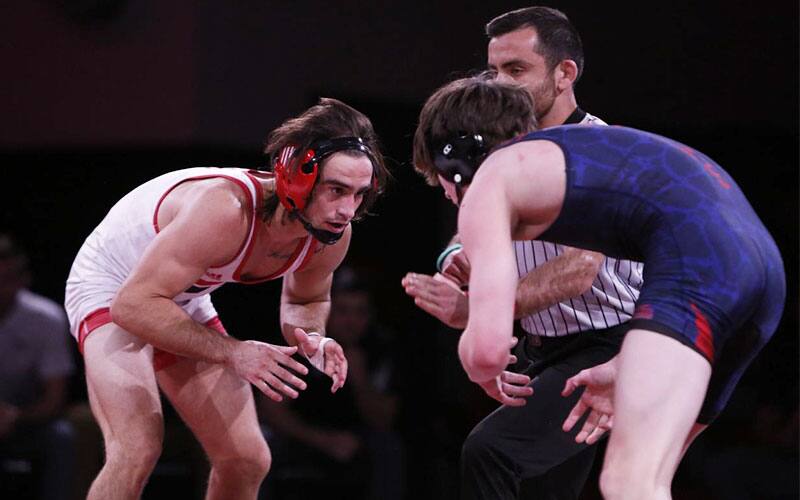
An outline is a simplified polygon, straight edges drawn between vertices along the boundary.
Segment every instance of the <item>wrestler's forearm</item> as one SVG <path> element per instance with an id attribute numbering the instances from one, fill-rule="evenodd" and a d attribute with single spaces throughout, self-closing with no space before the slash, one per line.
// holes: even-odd
<path id="1" fill-rule="evenodd" d="M 476 203 L 463 208 L 459 215 L 459 230 L 464 246 L 464 250 L 471 260 L 469 303 L 469 322 L 459 341 L 458 352 L 461 363 L 471 381 L 481 383 L 491 379 L 500 374 L 509 361 L 509 348 L 512 337 L 515 294 L 519 285 L 512 243 L 510 237 L 509 206 L 500 199 L 502 193 L 489 190 L 493 202 Z"/>
<path id="2" fill-rule="evenodd" d="M 280 311 L 280 321 L 282 334 L 289 345 L 295 345 L 294 328 L 301 328 L 307 332 L 316 332 L 322 335 L 325 335 L 325 327 L 330 310 L 330 301 L 325 300 L 306 303 L 294 303 L 286 301 L 282 301 Z"/>
<path id="3" fill-rule="evenodd" d="M 547 308 L 555 304 L 578 296 L 590 289 L 604 258 L 602 254 L 586 250 L 568 248 L 564 253 L 534 269 L 519 281 L 516 294 L 514 317 L 518 319 Z"/>
<path id="4" fill-rule="evenodd" d="M 509 348 L 512 336 L 513 324 L 513 302 L 516 285 L 516 278 L 512 263 L 513 255 L 510 251 L 497 253 L 496 259 L 492 263 L 488 259 L 476 260 L 471 280 L 469 321 L 458 342 L 458 353 L 461 364 L 471 381 L 479 384 L 494 378 L 502 372 L 509 360 Z"/>
<path id="5" fill-rule="evenodd" d="M 111 313 L 113 321 L 122 328 L 160 349 L 183 356 L 215 363 L 228 363 L 238 340 L 224 335 L 195 321 L 172 300 L 167 298 L 155 297 L 144 300 L 132 300 L 126 296 L 118 296 L 112 304 Z"/>

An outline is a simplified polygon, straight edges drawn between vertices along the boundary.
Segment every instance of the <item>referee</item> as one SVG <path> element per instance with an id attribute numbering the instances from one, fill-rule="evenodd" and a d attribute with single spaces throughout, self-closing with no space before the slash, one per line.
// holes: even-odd
<path id="1" fill-rule="evenodd" d="M 581 370 L 606 362 L 618 352 L 624 336 L 622 324 L 631 318 L 642 283 L 643 264 L 636 262 L 606 258 L 598 253 L 535 240 L 514 242 L 520 280 L 517 292 L 515 314 L 525 332 L 523 346 L 525 371 L 533 380 L 533 394 L 524 406 L 501 406 L 476 426 L 465 441 L 462 451 L 462 499 L 515 499 L 520 497 L 522 480 L 526 480 L 523 494 L 538 499 L 577 499 L 590 472 L 596 449 L 595 445 L 575 442 L 574 436 L 561 431 L 561 424 L 577 401 L 579 393 L 565 399 L 560 393 L 567 379 Z M 504 13 L 487 24 L 489 69 L 500 79 L 524 84 L 533 94 L 540 128 L 569 124 L 606 125 L 603 121 L 578 108 L 573 88 L 583 69 L 583 51 L 578 33 L 563 13 L 551 8 L 535 6 Z M 406 290 L 420 307 L 451 326 L 464 328 L 467 308 L 464 294 L 437 277 L 410 274 L 403 280 Z M 442 275 L 467 283 L 468 264 L 465 258 L 451 247 L 442 263 Z"/>

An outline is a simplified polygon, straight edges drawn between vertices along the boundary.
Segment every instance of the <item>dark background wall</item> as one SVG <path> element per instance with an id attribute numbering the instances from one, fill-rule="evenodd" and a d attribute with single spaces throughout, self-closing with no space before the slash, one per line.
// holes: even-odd
<path id="1" fill-rule="evenodd" d="M 31 255 L 36 277 L 34 289 L 62 301 L 63 283 L 78 247 L 116 199 L 138 184 L 165 171 L 196 165 L 257 166 L 263 163 L 260 151 L 266 132 L 325 95 L 342 99 L 371 116 L 393 163 L 395 181 L 373 217 L 358 226 L 347 262 L 372 273 L 381 319 L 403 339 L 403 355 L 416 361 L 409 377 L 408 421 L 456 422 L 454 444 L 477 417 L 459 412 L 460 396 L 474 394 L 456 364 L 454 349 L 456 336 L 415 310 L 398 285 L 401 276 L 409 270 L 432 272 L 435 256 L 453 229 L 453 210 L 409 170 L 410 142 L 420 105 L 433 89 L 450 78 L 484 65 L 486 40 L 481 31 L 486 20 L 526 2 L 334 2 L 242 0 L 227 2 L 91 0 L 8 0 L 0 8 L 0 155 L 5 179 L 0 188 L 0 229 L 15 231 Z M 746 396 L 796 409 L 798 392 L 797 294 L 798 218 L 798 11 L 794 2 L 688 1 L 669 2 L 542 2 L 565 10 L 582 34 L 588 64 L 576 91 L 582 107 L 608 121 L 662 133 L 696 147 L 720 162 L 737 180 L 774 235 L 783 252 L 789 281 L 789 297 L 781 329 L 745 379 Z M 248 288 L 229 286 L 215 300 L 230 331 L 241 338 L 275 338 L 277 284 Z M 416 440 L 437 432 L 432 426 L 419 425 Z M 433 469 L 431 476 L 440 480 L 449 472 Z M 432 379 L 441 391 L 424 390 Z"/>
<path id="2" fill-rule="evenodd" d="M 291 2 L 248 0 L 227 4 L 216 2 L 96 0 L 36 0 L 28 2 L 10 0 L 2 8 L 3 40 L 0 51 L 7 72 L 3 84 L 1 143 L 7 146 L 133 146 L 214 144 L 252 148 L 270 128 L 307 105 L 318 94 L 346 95 L 413 108 L 449 73 L 483 65 L 485 44 L 481 29 L 487 19 L 525 2 Z M 666 125 L 682 129 L 707 129 L 727 126 L 791 127 L 796 78 L 796 16 L 789 4 L 759 10 L 744 2 L 680 2 L 554 2 L 568 13 L 583 35 L 587 54 L 587 68 L 579 93 L 584 105 L 614 121 L 652 127 Z"/>

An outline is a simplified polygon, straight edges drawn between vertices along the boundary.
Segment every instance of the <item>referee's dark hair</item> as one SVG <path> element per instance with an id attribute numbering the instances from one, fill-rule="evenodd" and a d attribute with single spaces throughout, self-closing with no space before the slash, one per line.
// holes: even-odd
<path id="1" fill-rule="evenodd" d="M 578 69 L 575 81 L 579 79 L 583 71 L 584 59 L 582 43 L 578 33 L 565 14 L 557 9 L 541 6 L 533 6 L 508 12 L 496 17 L 487 23 L 485 29 L 486 35 L 491 39 L 525 28 L 532 28 L 536 30 L 539 42 L 532 50 L 545 58 L 550 70 L 566 58 L 574 61 Z"/>
<path id="2" fill-rule="evenodd" d="M 436 147 L 456 135 L 471 134 L 481 134 L 485 148 L 489 149 L 516 136 L 535 130 L 537 125 L 533 97 L 528 90 L 517 84 L 503 83 L 483 73 L 477 76 L 455 80 L 439 88 L 428 98 L 421 112 L 413 143 L 413 166 L 426 180 L 428 184 L 434 186 L 439 184 L 434 159 Z"/>

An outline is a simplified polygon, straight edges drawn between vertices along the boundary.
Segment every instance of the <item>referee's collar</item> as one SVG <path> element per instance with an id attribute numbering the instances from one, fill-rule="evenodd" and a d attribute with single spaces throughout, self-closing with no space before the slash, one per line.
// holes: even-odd
<path id="1" fill-rule="evenodd" d="M 563 124 L 567 125 L 574 124 L 580 124 L 587 114 L 587 113 L 580 108 L 581 107 L 577 107 L 568 117 Z"/>

